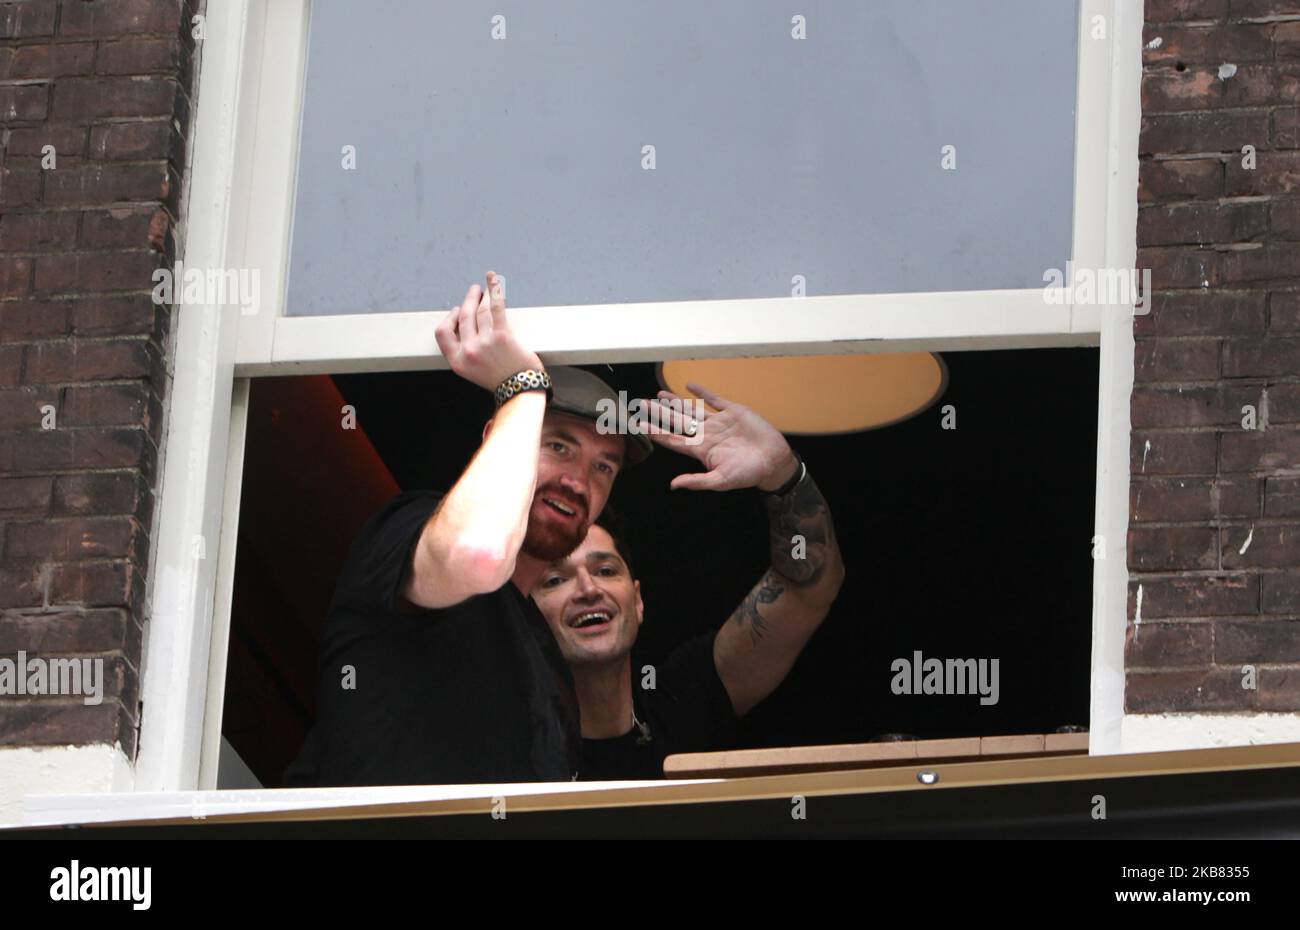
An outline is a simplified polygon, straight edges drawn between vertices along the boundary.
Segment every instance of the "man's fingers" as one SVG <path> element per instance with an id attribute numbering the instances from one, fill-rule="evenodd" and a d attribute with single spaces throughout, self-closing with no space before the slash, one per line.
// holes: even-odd
<path id="1" fill-rule="evenodd" d="M 692 382 L 687 382 L 687 388 L 694 394 L 719 411 L 724 410 L 734 403 L 711 391 L 699 384 Z"/>
<path id="2" fill-rule="evenodd" d="M 435 337 L 440 350 L 444 357 L 450 359 L 458 346 L 457 328 L 460 306 L 453 306 L 435 328 Z"/>
<path id="3" fill-rule="evenodd" d="M 493 272 L 489 272 L 489 287 L 491 318 L 492 325 L 496 329 L 508 329 L 508 324 L 505 312 L 504 284 L 500 276 Z"/>
<path id="4" fill-rule="evenodd" d="M 645 405 L 650 409 L 647 411 L 650 428 L 655 427 L 688 436 L 693 436 L 697 434 L 700 428 L 700 421 L 694 417 L 685 414 L 680 407 L 665 404 L 656 399 L 652 399 Z"/>
<path id="5" fill-rule="evenodd" d="M 713 472 L 704 472 L 700 473 L 690 473 L 677 476 L 670 483 L 670 489 L 675 490 L 681 489 L 694 490 L 719 490 L 723 484 L 722 479 Z"/>
<path id="6" fill-rule="evenodd" d="M 459 319 L 459 337 L 462 342 L 475 338 L 477 334 L 477 327 L 476 314 L 482 295 L 482 290 L 479 285 L 474 284 L 469 289 L 460 310 Z"/>
<path id="7" fill-rule="evenodd" d="M 480 335 L 485 336 L 493 330 L 492 300 L 488 290 L 483 290 L 475 314 L 475 328 Z"/>

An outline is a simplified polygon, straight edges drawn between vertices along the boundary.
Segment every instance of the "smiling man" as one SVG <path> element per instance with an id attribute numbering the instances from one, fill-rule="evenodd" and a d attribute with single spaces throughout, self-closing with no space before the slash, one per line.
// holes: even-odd
<path id="1" fill-rule="evenodd" d="M 485 427 L 481 447 L 449 492 L 411 491 L 397 496 L 367 522 L 352 545 L 337 584 L 321 640 L 317 688 L 317 720 L 299 756 L 284 775 L 287 786 L 567 781 L 577 775 L 580 749 L 577 702 L 572 678 L 546 623 L 527 594 L 549 562 L 574 550 L 603 508 L 619 471 L 651 453 L 646 437 L 610 435 L 597 431 L 598 402 L 615 394 L 601 379 L 576 369 L 544 369 L 538 356 L 521 346 L 508 324 L 500 278 L 489 272 L 486 293 L 476 284 L 436 328 L 437 343 L 455 373 L 496 394 L 497 411 Z"/>
<path id="2" fill-rule="evenodd" d="M 618 527 L 606 518 L 590 529 L 579 547 L 549 565 L 531 590 L 574 676 L 581 712 L 583 758 L 579 776 L 584 780 L 662 779 L 664 758 L 671 753 L 714 750 L 727 727 L 775 690 L 826 615 L 843 581 L 844 569 L 828 505 L 802 463 L 779 432 L 754 412 L 693 384 L 689 388 L 717 410 L 675 432 L 652 431 L 654 441 L 701 460 L 709 470 L 675 477 L 672 489 L 725 490 L 754 487 L 764 492 L 769 521 L 770 566 L 721 628 L 680 645 L 652 675 L 633 676 L 630 654 L 645 616 L 639 581 L 634 578 L 628 548 Z M 661 391 L 660 398 L 676 402 L 676 395 Z"/>

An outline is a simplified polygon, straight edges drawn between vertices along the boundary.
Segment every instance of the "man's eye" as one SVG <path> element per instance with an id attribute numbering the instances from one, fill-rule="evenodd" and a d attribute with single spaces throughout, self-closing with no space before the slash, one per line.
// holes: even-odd
<path id="1" fill-rule="evenodd" d="M 598 573 L 608 576 L 617 575 L 617 570 L 612 566 L 606 565 L 598 569 Z"/>
<path id="2" fill-rule="evenodd" d="M 614 470 L 611 466 L 606 463 L 598 463 L 598 468 L 607 474 L 613 474 Z"/>
<path id="3" fill-rule="evenodd" d="M 563 580 L 561 576 L 552 576 L 542 581 L 542 587 L 545 588 L 553 587 Z"/>

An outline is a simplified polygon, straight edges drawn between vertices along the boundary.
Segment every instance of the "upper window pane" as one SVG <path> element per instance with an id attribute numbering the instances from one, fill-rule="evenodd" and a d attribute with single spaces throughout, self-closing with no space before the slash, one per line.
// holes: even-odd
<path id="1" fill-rule="evenodd" d="M 1071 246 L 1078 0 L 874 0 L 867 2 L 720 0 L 706 5 L 680 0 L 639 3 L 382 0 L 361 6 L 339 0 L 315 0 L 312 9 L 287 302 L 289 315 L 443 310 L 491 267 L 508 277 L 510 305 L 521 306 L 790 296 L 794 277 L 803 275 L 808 295 L 1042 287 L 1045 268 L 1064 268 Z M 954 146 L 955 170 L 944 169 L 944 146 Z M 806 19 L 806 39 L 794 39 L 796 15 Z M 344 146 L 355 146 L 355 168 L 346 168 Z"/>

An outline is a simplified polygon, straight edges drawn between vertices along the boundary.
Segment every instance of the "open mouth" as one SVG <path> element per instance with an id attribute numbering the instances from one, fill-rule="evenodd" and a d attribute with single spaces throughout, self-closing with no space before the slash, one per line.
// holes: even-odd
<path id="1" fill-rule="evenodd" d="M 552 497 L 543 497 L 543 503 L 557 513 L 567 518 L 574 518 L 577 514 L 577 509 Z"/>
<path id="2" fill-rule="evenodd" d="M 590 630 L 607 627 L 612 621 L 612 616 L 609 612 L 597 610 L 577 615 L 570 623 L 571 628 L 582 630 Z"/>

